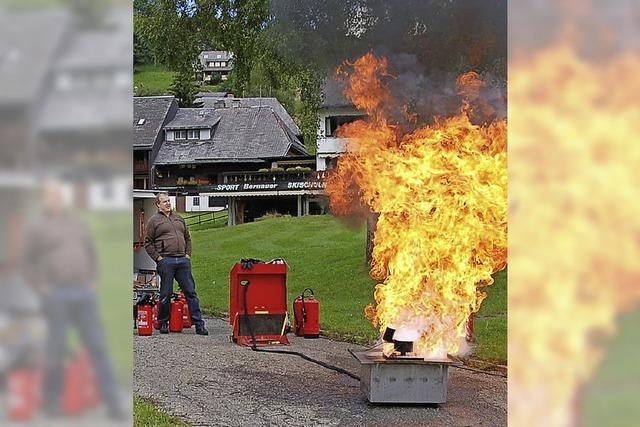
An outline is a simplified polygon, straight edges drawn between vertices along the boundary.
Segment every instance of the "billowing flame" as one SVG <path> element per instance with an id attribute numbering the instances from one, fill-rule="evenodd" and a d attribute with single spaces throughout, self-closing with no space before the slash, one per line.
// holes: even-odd
<path id="1" fill-rule="evenodd" d="M 378 215 L 370 275 L 384 282 L 375 286 L 376 307 L 367 307 L 366 314 L 382 331 L 389 325 L 394 325 L 397 334 L 416 339 L 415 351 L 426 357 L 442 357 L 462 351 L 466 324 L 470 314 L 477 311 L 485 296 L 480 287 L 493 283 L 491 274 L 505 267 L 507 252 L 507 192 L 506 121 L 500 121 L 480 126 L 472 123 L 469 117 L 473 110 L 474 96 L 483 83 L 474 72 L 459 78 L 460 93 L 466 100 L 458 116 L 436 119 L 434 124 L 406 133 L 388 119 L 385 108 L 396 104 L 385 82 L 388 75 L 386 59 L 367 54 L 352 64 L 349 70 L 338 71 L 348 79 L 347 95 L 357 107 L 368 112 L 368 119 L 341 127 L 340 136 L 348 138 L 348 153 L 342 156 L 327 185 L 333 213 L 349 214 L 363 206 Z"/>
<path id="2" fill-rule="evenodd" d="M 640 90 L 640 57 L 636 54 L 612 54 L 604 62 L 590 62 L 580 58 L 572 47 L 563 44 L 511 62 L 509 77 L 510 138 L 509 161 L 510 204 L 509 351 L 510 368 L 509 381 L 509 424 L 521 426 L 570 426 L 578 423 L 581 389 L 592 375 L 601 357 L 602 342 L 614 332 L 616 314 L 638 303 L 640 299 L 640 206 L 638 200 L 640 177 L 640 147 L 634 139 L 640 119 L 640 106 L 636 97 Z"/>

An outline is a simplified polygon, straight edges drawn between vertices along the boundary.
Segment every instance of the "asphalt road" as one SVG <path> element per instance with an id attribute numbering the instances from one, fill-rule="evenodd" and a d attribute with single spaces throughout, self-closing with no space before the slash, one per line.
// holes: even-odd
<path id="1" fill-rule="evenodd" d="M 448 403 L 438 406 L 383 406 L 370 404 L 360 391 L 359 382 L 345 375 L 324 368 L 295 356 L 259 353 L 231 343 L 229 339 L 230 328 L 224 319 L 206 319 L 210 336 L 197 336 L 193 328 L 180 334 L 160 335 L 157 330 L 151 337 L 134 336 L 134 391 L 142 397 L 150 398 L 166 412 L 179 417 L 194 426 L 357 426 L 507 426 L 507 379 L 453 368 L 449 369 Z M 347 349 L 363 349 L 356 345 L 324 339 L 309 340 L 296 337 L 290 334 L 292 345 L 286 349 L 300 351 L 311 357 L 339 366 L 359 375 L 359 363 L 348 353 Z"/>

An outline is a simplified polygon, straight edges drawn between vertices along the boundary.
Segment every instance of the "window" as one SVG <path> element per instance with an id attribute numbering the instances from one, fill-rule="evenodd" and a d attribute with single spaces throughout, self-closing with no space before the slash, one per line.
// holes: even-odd
<path id="1" fill-rule="evenodd" d="M 365 116 L 352 115 L 347 116 L 334 116 L 326 118 L 325 127 L 326 132 L 324 136 L 332 137 L 336 136 L 336 131 L 339 127 L 344 125 L 358 120 L 362 120 Z"/>
<path id="2" fill-rule="evenodd" d="M 187 131 L 185 130 L 177 130 L 173 133 L 175 133 L 175 139 L 177 140 L 186 139 L 187 137 Z"/>
<path id="3" fill-rule="evenodd" d="M 223 209 L 226 205 L 226 198 L 220 197 L 215 197 L 209 196 L 208 199 L 208 207 L 212 208 L 215 207 L 223 207 Z"/>
<path id="4" fill-rule="evenodd" d="M 212 67 L 214 66 L 214 63 L 215 62 L 211 61 L 207 64 L 210 64 L 207 66 Z"/>
<path id="5" fill-rule="evenodd" d="M 198 129 L 196 130 L 188 130 L 188 139 L 200 139 L 200 130 Z"/>
<path id="6" fill-rule="evenodd" d="M 198 206 L 199 208 L 200 204 L 200 197 L 198 196 L 194 197 L 193 198 L 193 206 Z"/>
<path id="7" fill-rule="evenodd" d="M 221 65 L 221 63 L 216 61 L 215 63 L 215 67 L 220 67 Z"/>
<path id="8" fill-rule="evenodd" d="M 226 65 L 226 62 L 220 62 L 220 66 L 223 67 L 227 66 Z"/>
<path id="9" fill-rule="evenodd" d="M 218 59 L 219 59 L 223 56 L 221 54 L 217 54 L 216 57 Z"/>
<path id="10" fill-rule="evenodd" d="M 337 165 L 337 158 L 326 158 L 326 170 L 328 170 L 335 169 Z"/>
<path id="11" fill-rule="evenodd" d="M 143 118 L 141 119 L 139 119 L 137 123 L 138 126 L 139 124 L 139 126 L 144 124 L 146 120 Z"/>

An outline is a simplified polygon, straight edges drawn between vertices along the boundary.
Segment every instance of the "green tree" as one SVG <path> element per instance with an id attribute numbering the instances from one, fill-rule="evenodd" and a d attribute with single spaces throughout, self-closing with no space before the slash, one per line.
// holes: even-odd
<path id="1" fill-rule="evenodd" d="M 138 34 L 134 30 L 133 39 L 133 58 L 134 66 L 149 63 L 151 58 L 149 49 L 144 39 Z"/>
<path id="2" fill-rule="evenodd" d="M 199 85 L 193 81 L 193 70 L 187 68 L 177 72 L 174 77 L 169 91 L 176 97 L 180 107 L 199 107 L 200 105 L 195 102 L 195 96 L 198 91 Z"/>
<path id="3" fill-rule="evenodd" d="M 203 43 L 208 46 L 230 51 L 234 54 L 233 65 L 233 90 L 237 96 L 246 96 L 250 91 L 251 72 L 258 54 L 258 38 L 267 23 L 269 16 L 269 0 L 196 0 L 197 8 L 194 18 L 198 24 Z"/>
<path id="4" fill-rule="evenodd" d="M 134 20 L 135 31 L 148 47 L 155 62 L 163 64 L 173 71 L 184 71 L 189 67 L 193 68 L 197 60 L 198 55 L 202 47 L 202 43 L 199 37 L 199 31 L 193 15 L 197 12 L 196 4 L 191 0 L 158 0 L 151 3 L 144 3 L 140 11 L 135 13 Z"/>
<path id="5" fill-rule="evenodd" d="M 306 147 L 310 153 L 315 153 L 316 149 L 318 120 L 318 111 L 322 103 L 322 91 L 323 75 L 314 68 L 301 65 L 297 67 L 294 77 L 295 84 L 298 89 L 300 104 L 295 113 L 296 118 L 303 134 L 304 142 Z"/>

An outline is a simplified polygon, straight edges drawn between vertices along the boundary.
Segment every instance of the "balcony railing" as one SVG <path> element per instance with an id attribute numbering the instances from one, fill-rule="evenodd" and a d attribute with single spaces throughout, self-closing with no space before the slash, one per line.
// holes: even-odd
<path id="1" fill-rule="evenodd" d="M 347 150 L 347 146 L 348 140 L 344 138 L 332 137 L 319 137 L 317 140 L 317 154 L 321 154 L 330 153 L 332 154 L 345 152 Z"/>
<path id="2" fill-rule="evenodd" d="M 238 172 L 226 173 L 222 175 L 223 179 L 222 184 L 267 183 L 275 183 L 299 181 L 324 181 L 326 172 L 322 171 L 290 170 L 284 170 L 282 171 L 252 172 Z"/>
<path id="3" fill-rule="evenodd" d="M 293 170 L 275 171 L 262 171 L 222 173 L 220 183 L 214 184 L 205 178 L 189 177 L 180 177 L 175 180 L 163 180 L 157 183 L 159 188 L 176 186 L 186 191 L 211 192 L 220 192 L 224 193 L 250 191 L 280 191 L 303 190 L 322 191 L 325 187 L 326 171 L 307 171 Z"/>

